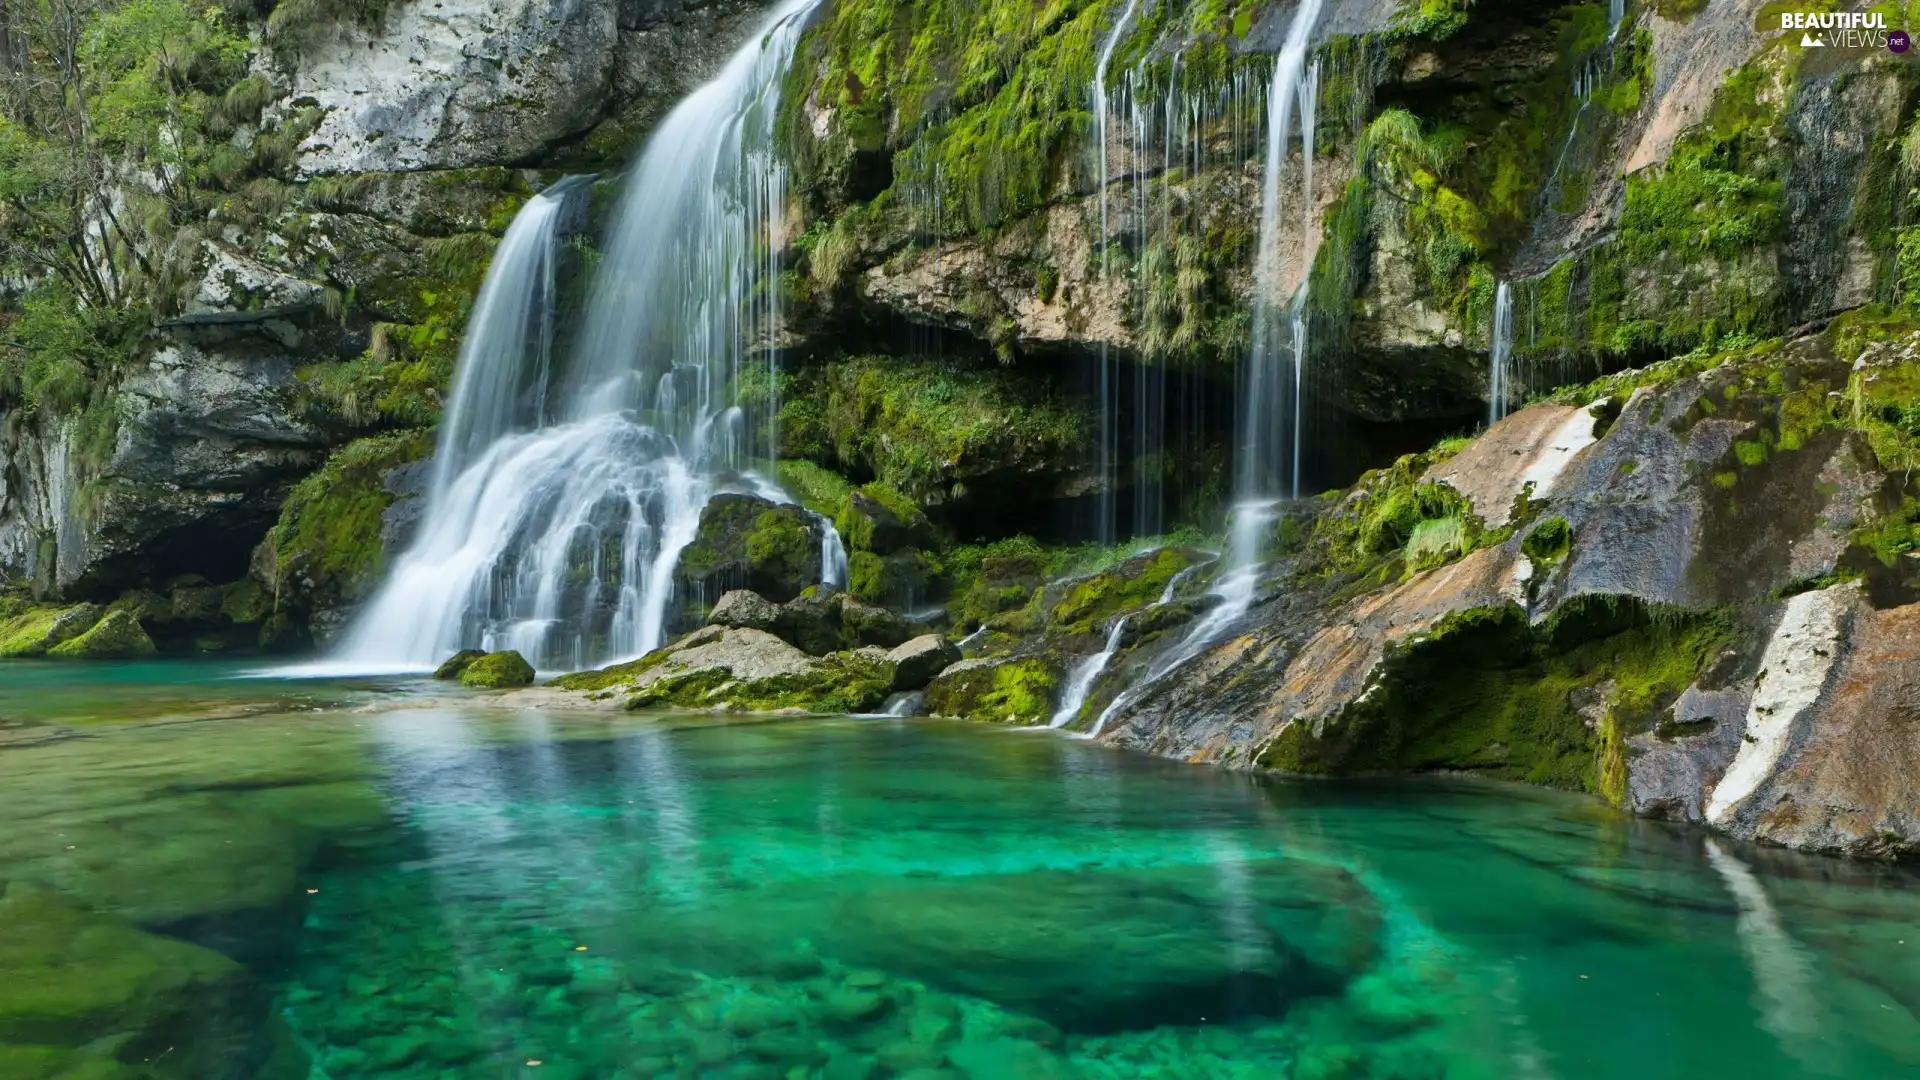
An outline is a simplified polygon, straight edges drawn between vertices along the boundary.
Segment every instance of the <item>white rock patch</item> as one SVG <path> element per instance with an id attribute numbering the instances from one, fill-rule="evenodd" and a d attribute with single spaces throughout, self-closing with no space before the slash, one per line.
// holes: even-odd
<path id="1" fill-rule="evenodd" d="M 1856 586 L 1845 586 L 1793 596 L 1767 647 L 1744 728 L 1743 741 L 1732 764 L 1713 790 L 1705 811 L 1709 823 L 1724 823 L 1738 805 L 1751 796 L 1774 771 L 1786 749 L 1796 721 L 1818 701 L 1829 674 L 1839 659 L 1842 623 L 1855 598 Z"/>
<path id="2" fill-rule="evenodd" d="M 1532 485 L 1531 499 L 1541 499 L 1551 494 L 1566 469 L 1580 451 L 1596 442 L 1594 416 L 1586 410 L 1580 410 L 1569 417 L 1553 434 L 1521 475 L 1520 490 Z"/>

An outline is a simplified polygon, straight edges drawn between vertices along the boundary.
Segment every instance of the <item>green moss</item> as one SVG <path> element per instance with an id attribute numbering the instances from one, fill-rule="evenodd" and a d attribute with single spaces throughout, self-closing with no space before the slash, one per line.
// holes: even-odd
<path id="1" fill-rule="evenodd" d="M 135 658 L 153 655 L 157 649 L 136 616 L 126 611 L 115 611 L 108 614 L 87 631 L 48 650 L 48 657 L 74 659 L 116 659 Z"/>
<path id="2" fill-rule="evenodd" d="M 1573 529 L 1566 519 L 1557 515 L 1539 522 L 1527 535 L 1522 545 L 1523 552 L 1535 563 L 1544 567 L 1555 565 L 1570 554 L 1574 537 Z"/>
<path id="3" fill-rule="evenodd" d="M 629 685 L 642 674 L 660 666 L 672 656 L 671 648 L 656 650 L 637 660 L 601 669 L 564 675 L 554 679 L 548 684 L 550 688 L 569 691 L 602 692 L 615 690 Z"/>
<path id="4" fill-rule="evenodd" d="M 468 649 L 460 651 L 442 663 L 433 673 L 433 678 L 442 681 L 458 680 L 467 669 L 476 661 L 487 655 L 483 650 Z"/>
<path id="5" fill-rule="evenodd" d="M 627 698 L 628 709 L 723 709 L 736 712 L 779 712 L 798 711 L 827 714 L 863 713 L 878 707 L 891 692 L 893 677 L 892 666 L 855 653 L 838 653 L 818 659 L 804 672 L 749 681 L 736 680 L 726 669 L 704 669 L 659 679 Z"/>
<path id="6" fill-rule="evenodd" d="M 752 576 L 792 582 L 811 580 L 817 576 L 819 565 L 819 548 L 805 522 L 792 513 L 778 510 L 761 513 L 745 540 L 745 552 Z"/>
<path id="7" fill-rule="evenodd" d="M 1717 614 L 1651 612 L 1636 603 L 1598 599 L 1563 610 L 1548 628 L 1534 629 L 1516 608 L 1484 609 L 1450 616 L 1425 637 L 1390 654 L 1378 689 L 1317 732 L 1304 722 L 1290 725 L 1262 757 L 1266 766 L 1306 774 L 1461 769 L 1618 799 L 1623 793 L 1623 739 L 1653 728 L 1664 709 L 1705 670 L 1735 636 L 1731 621 Z"/>
<path id="8" fill-rule="evenodd" d="M 810 510 L 831 517 L 838 513 L 853 485 L 842 476 L 811 461 L 790 459 L 778 461 L 776 468 L 778 477 L 783 487 Z"/>
<path id="9" fill-rule="evenodd" d="M 1020 536 L 988 544 L 962 547 L 950 553 L 945 563 L 954 596 L 947 607 L 952 622 L 962 630 L 971 631 L 995 616 L 1024 607 L 1047 582 L 1058 576 L 1065 554 L 1055 549 L 1048 549 L 1030 537 Z"/>
<path id="10" fill-rule="evenodd" d="M 1054 628 L 1069 632 L 1088 632 L 1115 615 L 1144 608 L 1158 600 L 1175 576 L 1203 559 L 1204 554 L 1190 549 L 1167 548 L 1131 558 L 1111 568 L 1069 584 L 1064 593 L 1047 614 L 1048 623 Z"/>
<path id="11" fill-rule="evenodd" d="M 458 674 L 460 685 L 481 689 L 504 689 L 531 685 L 535 678 L 535 669 L 518 651 L 505 651 L 480 656 L 471 660 Z"/>
<path id="12" fill-rule="evenodd" d="M 933 598 L 941 591 L 942 564 L 936 556 L 918 549 L 908 548 L 883 556 L 867 551 L 855 551 L 849 559 L 849 591 L 858 599 L 869 603 L 905 605 Z"/>
<path id="13" fill-rule="evenodd" d="M 284 603 L 291 598 L 301 604 L 324 606 L 361 598 L 378 582 L 385 565 L 380 533 L 384 515 L 396 498 L 385 486 L 389 471 L 425 457 L 433 446 L 430 432 L 403 432 L 360 439 L 335 452 L 322 468 L 295 486 L 268 538 L 274 557 L 276 593 Z"/>
<path id="14" fill-rule="evenodd" d="M 1015 371 L 951 359 L 863 356 L 841 358 L 809 370 L 784 400 L 779 429 L 789 457 L 812 451 L 847 474 L 867 474 L 914 501 L 950 497 L 954 488 L 1025 464 L 1080 460 L 1089 442 L 1090 418 L 1046 380 Z"/>
<path id="15" fill-rule="evenodd" d="M 967 662 L 947 670 L 927 689 L 925 706 L 931 714 L 994 723 L 1029 725 L 1045 722 L 1051 715 L 1061 674 L 1053 660 L 1034 657 L 984 662 Z"/>
<path id="16" fill-rule="evenodd" d="M 0 621 L 0 658 L 12 658 L 44 656 L 52 649 L 86 632 L 101 618 L 102 610 L 96 605 L 85 604 L 72 606 L 34 605 L 29 602 L 11 606 L 12 613 Z"/>

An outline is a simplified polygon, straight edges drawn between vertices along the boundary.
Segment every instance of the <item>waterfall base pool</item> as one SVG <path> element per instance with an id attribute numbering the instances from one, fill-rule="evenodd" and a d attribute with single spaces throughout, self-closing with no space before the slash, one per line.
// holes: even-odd
<path id="1" fill-rule="evenodd" d="M 891 719 L 730 719 L 504 712 L 475 697 L 430 698 L 420 686 L 329 686 L 307 712 L 234 712 L 236 696 L 281 703 L 293 691 L 272 681 L 158 687 L 159 669 L 87 669 L 95 718 L 155 697 L 217 702 L 209 711 L 76 726 L 77 716 L 12 711 L 38 667 L 0 674 L 0 1077 L 525 1078 L 1332 1078 L 1881 1078 L 1920 1075 L 1920 882 L 1902 870 L 1786 855 L 1621 816 L 1582 798 L 1465 781 L 1323 784 L 1264 779 L 1129 755 L 1054 734 Z"/>

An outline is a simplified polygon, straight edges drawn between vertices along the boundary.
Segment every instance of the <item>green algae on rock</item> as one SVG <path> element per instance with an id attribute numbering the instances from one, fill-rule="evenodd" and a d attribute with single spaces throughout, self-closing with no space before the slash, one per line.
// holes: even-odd
<path id="1" fill-rule="evenodd" d="M 90 629 L 48 650 L 48 657 L 79 659 L 120 659 L 150 656 L 156 652 L 156 647 L 136 616 L 126 611 L 112 611 Z"/>
<path id="2" fill-rule="evenodd" d="M 67 607 L 30 605 L 0 623 L 0 658 L 44 656 L 52 649 L 84 633 L 99 621 L 104 611 L 98 605 L 81 604 Z"/>
<path id="3" fill-rule="evenodd" d="M 473 657 L 461 667 L 456 677 L 462 686 L 480 689 L 505 689 L 529 686 L 534 682 L 536 673 L 531 664 L 517 651 L 505 651 Z"/>
<path id="4" fill-rule="evenodd" d="M 460 679 L 464 672 L 476 661 L 488 655 L 482 650 L 467 649 L 460 651 L 443 662 L 433 673 L 433 679 L 443 681 L 452 681 Z"/>
<path id="5" fill-rule="evenodd" d="M 933 715 L 1012 725 L 1031 725 L 1043 723 L 1052 715 L 1063 674 L 1060 662 L 1054 659 L 1036 656 L 1016 658 L 963 660 L 948 667 L 927 686 L 925 708 Z"/>

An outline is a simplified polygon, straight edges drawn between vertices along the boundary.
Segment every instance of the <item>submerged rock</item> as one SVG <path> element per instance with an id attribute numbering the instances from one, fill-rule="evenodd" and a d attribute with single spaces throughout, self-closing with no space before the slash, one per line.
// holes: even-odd
<path id="1" fill-rule="evenodd" d="M 460 651 L 442 663 L 433 673 L 433 679 L 445 681 L 458 680 L 473 663 L 487 655 L 483 650 L 468 649 Z"/>
<path id="2" fill-rule="evenodd" d="M 479 656 L 467 663 L 457 676 L 462 686 L 484 689 L 502 689 L 529 686 L 535 681 L 536 671 L 518 651 L 506 651 Z"/>

